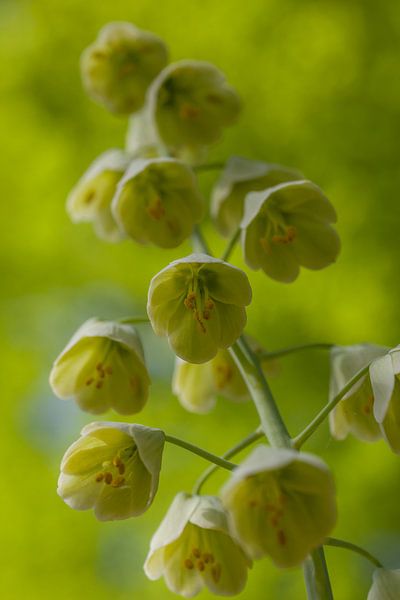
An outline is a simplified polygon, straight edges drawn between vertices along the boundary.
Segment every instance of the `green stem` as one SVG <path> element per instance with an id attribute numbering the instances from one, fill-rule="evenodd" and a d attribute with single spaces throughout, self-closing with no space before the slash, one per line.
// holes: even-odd
<path id="1" fill-rule="evenodd" d="M 321 349 L 328 350 L 332 348 L 335 344 L 325 343 L 311 343 L 309 344 L 297 345 L 285 348 L 275 351 L 264 351 L 258 354 L 259 357 L 263 359 L 272 359 L 288 355 L 297 352 L 305 350 Z"/>
<path id="2" fill-rule="evenodd" d="M 363 548 L 350 542 L 349 542 L 335 538 L 327 538 L 324 543 L 324 545 L 329 546 L 343 548 L 349 550 L 358 554 L 362 556 L 368 560 L 378 568 L 384 568 L 382 563 L 373 555 Z"/>
<path id="3" fill-rule="evenodd" d="M 236 244 L 239 239 L 241 233 L 241 229 L 239 226 L 231 238 L 221 258 L 221 260 L 225 261 L 229 261 L 228 260 Z"/>
<path id="4" fill-rule="evenodd" d="M 199 226 L 197 224 L 193 230 L 192 236 L 193 242 L 194 251 L 204 253 L 213 256 Z"/>
<path id="5" fill-rule="evenodd" d="M 301 433 L 293 439 L 292 443 L 294 448 L 299 449 L 315 431 L 333 409 L 361 377 L 366 374 L 370 366 L 368 365 L 358 371 L 354 376 L 332 400 L 324 407 Z"/>
<path id="6" fill-rule="evenodd" d="M 262 437 L 264 436 L 264 432 L 259 429 L 254 432 L 242 440 L 237 444 L 224 453 L 222 457 L 224 459 L 228 459 L 234 456 Z M 218 465 L 212 465 L 206 469 L 196 482 L 193 488 L 193 494 L 199 494 L 203 486 L 213 473 L 218 469 Z"/>
<path id="7" fill-rule="evenodd" d="M 216 162 L 214 163 L 210 163 L 201 165 L 197 165 L 193 167 L 193 170 L 197 172 L 204 172 L 214 170 L 219 170 L 224 168 L 225 164 L 224 162 Z"/>
<path id="8" fill-rule="evenodd" d="M 124 317 L 118 320 L 119 323 L 126 324 L 135 324 L 146 323 L 150 322 L 149 318 L 147 316 L 144 316 L 140 317 Z"/>
<path id="9" fill-rule="evenodd" d="M 170 435 L 165 434 L 165 441 L 170 443 L 181 447 L 209 461 L 220 467 L 224 468 L 230 471 L 234 470 L 237 465 L 228 461 L 201 448 L 195 445 Z"/>
<path id="10" fill-rule="evenodd" d="M 310 556 L 306 560 L 303 567 L 303 570 L 308 598 L 310 600 L 333 600 L 333 595 L 330 582 L 323 549 L 322 546 L 312 552 Z"/>

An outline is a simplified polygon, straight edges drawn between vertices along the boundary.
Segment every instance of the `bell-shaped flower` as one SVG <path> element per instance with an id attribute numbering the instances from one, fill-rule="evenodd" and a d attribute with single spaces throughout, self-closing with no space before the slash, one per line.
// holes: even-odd
<path id="1" fill-rule="evenodd" d="M 247 569 L 251 567 L 251 562 L 230 534 L 226 514 L 219 499 L 211 496 L 202 496 L 179 493 L 175 498 L 159 528 L 151 540 L 150 549 L 144 567 L 146 575 L 153 580 L 164 577 L 169 590 L 186 597 L 193 597 L 205 586 L 214 594 L 228 596 L 237 594 L 244 588 L 247 578 Z"/>
<path id="2" fill-rule="evenodd" d="M 168 55 L 164 42 L 157 36 L 152 33 L 140 30 L 132 24 L 127 22 L 111 22 L 101 29 L 96 40 L 83 53 L 81 57 L 81 72 L 83 84 L 90 97 L 114 113 L 121 114 L 129 114 L 137 111 L 143 106 L 147 90 L 150 84 L 167 63 Z"/>
<path id="3" fill-rule="evenodd" d="M 118 241 L 125 237 L 119 228 L 111 212 L 111 202 L 117 189 L 117 185 L 127 168 L 130 161 L 129 155 L 122 150 L 112 149 L 104 153 L 95 160 L 70 193 L 67 202 L 67 210 L 73 222 L 92 222 L 97 235 L 101 238 L 111 242 Z"/>
<path id="4" fill-rule="evenodd" d="M 278 567 L 292 567 L 300 564 L 312 550 L 319 546 L 329 534 L 335 525 L 336 517 L 335 489 L 332 474 L 324 462 L 314 456 L 289 449 L 279 449 L 260 445 L 251 454 L 234 472 L 222 492 L 222 501 L 230 514 L 233 531 L 247 553 L 254 559 L 268 554 Z"/>
<path id="5" fill-rule="evenodd" d="M 331 224 L 337 220 L 335 210 L 319 188 L 310 181 L 299 181 L 283 183 L 263 191 L 250 192 L 246 197 L 244 215 L 241 225 L 242 231 L 242 243 L 245 260 L 249 267 L 256 270 L 262 268 L 267 275 L 276 280 L 287 283 L 295 280 L 299 274 L 301 266 L 310 269 L 322 269 L 335 261 L 340 249 L 339 237 Z"/>
<path id="6" fill-rule="evenodd" d="M 336 439 L 344 440 L 350 432 L 357 438 L 364 441 L 375 441 L 381 437 L 381 430 L 374 416 L 374 397 L 369 374 L 367 373 L 352 387 L 329 414 L 331 435 Z M 370 344 L 360 344 L 348 346 L 334 346 L 331 350 L 331 370 L 329 400 L 337 396 L 344 387 L 360 369 L 366 366 L 373 360 L 386 354 L 389 348 Z"/>
<path id="7" fill-rule="evenodd" d="M 367 600 L 400 600 L 400 569 L 390 570 L 381 568 L 374 571 L 373 576 L 373 583 L 370 589 Z"/>
<path id="8" fill-rule="evenodd" d="M 170 346 L 177 355 L 188 362 L 202 363 L 212 359 L 219 349 L 228 347 L 234 343 L 241 333 L 246 323 L 245 306 L 251 302 L 251 288 L 246 274 L 241 270 L 227 263 L 204 254 L 193 254 L 185 258 L 174 261 L 152 278 L 149 289 L 147 310 L 151 323 L 156 334 L 160 336 L 167 336 Z"/>
<path id="9" fill-rule="evenodd" d="M 122 414 L 131 414 L 141 411 L 147 400 L 150 380 L 145 363 L 142 345 L 136 330 L 132 325 L 93 318 L 85 322 L 78 330 L 54 363 L 50 376 L 50 384 L 55 394 L 62 399 L 74 398 L 81 409 L 96 414 L 104 412 L 111 408 Z"/>
<path id="10" fill-rule="evenodd" d="M 215 142 L 220 138 L 223 128 L 234 123 L 240 111 L 240 100 L 235 90 L 227 84 L 225 77 L 214 65 L 203 61 L 184 60 L 170 65 L 163 70 L 153 83 L 149 91 L 149 109 L 153 119 L 154 125 L 162 142 L 176 154 L 180 154 L 187 149 L 195 150 L 202 146 L 206 146 Z"/>
<path id="11" fill-rule="evenodd" d="M 140 243 L 152 243 L 163 248 L 173 248 L 181 244 L 192 232 L 194 224 L 199 222 L 203 215 L 203 200 L 198 188 L 196 179 L 192 170 L 182 162 L 168 158 L 156 158 L 154 159 L 138 159 L 133 162 L 119 183 L 112 207 L 114 216 L 121 230 L 134 240 Z"/>
<path id="12" fill-rule="evenodd" d="M 252 191 L 264 190 L 284 182 L 304 179 L 298 171 L 276 164 L 272 164 L 233 156 L 227 162 L 212 192 L 211 205 L 211 213 L 220 233 L 225 236 L 231 236 L 239 226 L 243 216 L 245 199 L 246 195 Z"/>
<path id="13" fill-rule="evenodd" d="M 149 508 L 157 491 L 165 437 L 163 431 L 136 424 L 105 422 L 93 422 L 82 429 L 80 438 L 69 447 L 62 460 L 60 476 L 58 482 L 58 495 L 74 510 L 87 510 L 93 508 L 96 518 L 101 521 L 124 519 L 142 514 Z"/>
<path id="14" fill-rule="evenodd" d="M 216 356 L 210 361 L 200 364 L 189 363 L 177 358 L 172 384 L 173 391 L 178 397 L 181 403 L 188 411 L 196 413 L 208 413 L 213 409 L 218 395 L 234 402 L 243 402 L 250 399 L 248 389 L 234 361 L 227 350 L 219 350 Z"/>

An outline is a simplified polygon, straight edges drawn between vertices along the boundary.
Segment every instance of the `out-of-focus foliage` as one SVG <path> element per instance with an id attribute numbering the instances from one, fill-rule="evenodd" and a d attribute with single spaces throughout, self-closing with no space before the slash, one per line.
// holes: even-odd
<path id="1" fill-rule="evenodd" d="M 343 250 L 336 264 L 321 272 L 304 272 L 290 287 L 267 279 L 263 273 L 250 273 L 255 298 L 248 311 L 248 329 L 270 349 L 310 341 L 332 341 L 343 345 L 367 341 L 391 346 L 400 342 L 398 311 L 400 285 L 399 238 L 399 197 L 400 79 L 398 75 L 400 44 L 400 5 L 394 1 L 316 0 L 231 0 L 192 2 L 185 0 L 96 2 L 92 0 L 2 0 L 0 7 L 1 97 L 0 130 L 2 134 L 0 236 L 2 287 L 0 320 L 2 385 L 1 450 L 4 463 L 0 501 L 3 557 L 0 568 L 2 596 L 11 600 L 84 599 L 173 598 L 162 581 L 150 583 L 141 570 L 151 537 L 178 489 L 176 481 L 187 490 L 206 464 L 177 448 L 166 448 L 159 492 L 152 508 L 141 518 L 119 523 L 98 524 L 92 514 L 72 512 L 55 493 L 61 455 L 89 419 L 72 405 L 52 397 L 47 381 L 50 365 L 77 327 L 93 315 L 109 318 L 144 312 L 149 279 L 170 261 L 191 252 L 188 243 L 173 251 L 138 247 L 128 240 L 114 246 L 97 240 L 90 224 L 72 225 L 65 211 L 66 196 L 93 159 L 107 148 L 122 145 L 127 121 L 111 115 L 84 95 L 79 76 L 79 55 L 108 20 L 127 20 L 162 37 L 170 47 L 172 61 L 189 58 L 214 62 L 241 93 L 245 109 L 237 125 L 227 130 L 223 142 L 211 152 L 215 160 L 234 154 L 295 167 L 323 189 L 338 212 Z M 319 454 L 335 471 L 340 515 L 335 534 L 374 550 L 388 568 L 399 568 L 400 526 L 398 498 L 400 493 L 399 460 L 382 441 L 369 446 L 351 437 L 340 444 L 331 440 L 326 423 L 305 448 Z M 164 340 L 158 340 L 142 325 L 146 356 L 155 379 L 148 404 L 137 420 L 221 453 L 257 426 L 253 404 L 235 405 L 221 399 L 214 412 L 202 416 L 186 413 L 169 389 L 174 359 Z M 319 351 L 282 359 L 280 374 L 271 381 L 291 433 L 296 434 L 326 401 L 328 394 L 328 356 Z M 241 598 L 304 598 L 301 570 L 279 571 L 266 559 L 255 564 Z M 364 560 L 330 547 L 326 552 L 337 599 L 363 600 L 370 585 L 371 570 Z M 207 492 L 215 492 L 226 477 L 220 473 L 207 484 Z M 223 250 L 209 223 L 205 226 L 214 250 Z M 207 194 L 216 175 L 201 175 L 203 192 Z M 243 268 L 239 249 L 232 259 Z"/>

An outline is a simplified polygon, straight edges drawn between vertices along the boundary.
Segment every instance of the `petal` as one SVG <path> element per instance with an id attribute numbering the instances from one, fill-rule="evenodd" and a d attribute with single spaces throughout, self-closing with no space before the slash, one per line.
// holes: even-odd
<path id="1" fill-rule="evenodd" d="M 367 600 L 397 600 L 400 596 L 400 569 L 394 570 L 387 570 L 382 568 L 374 571 L 373 576 L 373 584 L 369 592 Z"/>
<path id="2" fill-rule="evenodd" d="M 369 368 L 369 371 L 374 398 L 374 415 L 377 421 L 380 423 L 382 422 L 388 409 L 389 403 L 394 389 L 395 379 L 392 361 L 390 354 L 386 354 L 372 362 Z"/>
<path id="3" fill-rule="evenodd" d="M 200 591 L 203 586 L 199 571 L 194 568 L 189 569 L 185 567 L 184 562 L 190 555 L 193 547 L 197 540 L 190 535 L 190 531 L 185 530 L 182 534 L 180 538 L 173 542 L 164 549 L 164 575 L 167 586 L 173 592 L 188 598 L 195 596 Z"/>
<path id="4" fill-rule="evenodd" d="M 293 247 L 289 245 L 279 245 L 271 244 L 268 253 L 263 252 L 260 265 L 264 272 L 271 278 L 284 283 L 289 283 L 294 281 L 298 276 L 300 271 L 298 262 Z"/>
<path id="5" fill-rule="evenodd" d="M 91 508 L 94 506 L 101 491 L 101 485 L 95 481 L 95 476 L 93 473 L 83 476 L 78 476 L 61 473 L 59 477 L 57 492 L 60 497 L 74 510 L 86 510 Z"/>
<path id="6" fill-rule="evenodd" d="M 296 236 L 292 243 L 293 250 L 299 264 L 309 269 L 321 269 L 334 262 L 340 250 L 340 242 L 338 234 L 333 228 L 325 223 L 296 215 L 287 219 L 288 224 L 293 225 L 296 230 Z"/>
<path id="7" fill-rule="evenodd" d="M 216 531 L 208 530 L 203 533 L 211 550 L 215 561 L 212 565 L 208 565 L 202 575 L 207 587 L 212 593 L 229 596 L 239 594 L 245 586 L 247 579 L 247 569 L 251 564 L 244 554 L 243 550 L 239 547 L 229 535 Z"/>
<path id="8" fill-rule="evenodd" d="M 227 304 L 220 304 L 218 301 L 215 308 L 218 314 L 220 325 L 220 340 L 219 347 L 225 348 L 231 346 L 238 338 L 241 334 L 247 322 L 247 316 L 244 308 Z"/>
<path id="9" fill-rule="evenodd" d="M 245 272 L 222 261 L 221 262 L 202 266 L 199 270 L 199 278 L 203 280 L 212 298 L 220 302 L 240 306 L 245 306 L 251 303 L 252 293 L 248 278 Z"/>
<path id="10" fill-rule="evenodd" d="M 201 364 L 193 364 L 177 359 L 176 361 L 172 384 L 172 392 L 177 395 L 182 406 L 191 412 L 201 414 L 209 413 L 214 407 L 216 402 L 216 395 L 212 372 L 212 361 Z"/>
<path id="11" fill-rule="evenodd" d="M 168 325 L 168 340 L 170 345 L 173 350 L 179 357 L 188 362 L 199 363 L 205 362 L 212 359 L 217 353 L 220 343 L 221 332 L 219 320 L 219 312 L 215 308 L 212 312 L 211 318 L 206 322 L 203 318 L 200 323 L 195 317 L 194 313 L 181 304 L 170 319 Z"/>
<path id="12" fill-rule="evenodd" d="M 400 381 L 396 378 L 393 392 L 388 407 L 381 425 L 382 432 L 386 440 L 393 452 L 400 455 Z"/>

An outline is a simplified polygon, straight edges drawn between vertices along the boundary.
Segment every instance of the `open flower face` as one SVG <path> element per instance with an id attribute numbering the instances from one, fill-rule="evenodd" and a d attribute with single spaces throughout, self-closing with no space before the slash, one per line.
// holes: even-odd
<path id="1" fill-rule="evenodd" d="M 400 569 L 394 570 L 389 570 L 381 568 L 374 571 L 373 576 L 373 584 L 369 592 L 367 600 L 398 600 L 400 597 Z"/>
<path id="2" fill-rule="evenodd" d="M 279 165 L 246 159 L 234 156 L 228 160 L 222 173 L 213 190 L 211 202 L 211 213 L 221 234 L 225 236 L 232 235 L 239 226 L 243 216 L 245 199 L 246 195 L 252 191 L 264 190 L 284 182 L 303 179 L 302 175 L 298 171 Z"/>
<path id="3" fill-rule="evenodd" d="M 331 412 L 329 416 L 330 422 L 330 429 L 333 437 L 339 440 L 346 438 L 349 432 L 362 441 L 375 441 L 381 437 L 380 427 L 374 416 L 374 397 L 369 374 L 366 374 L 353 386 Z M 349 346 L 334 346 L 331 351 L 331 374 L 329 399 L 331 400 L 338 394 L 357 372 L 374 359 L 387 353 L 388 348 L 369 344 L 362 344 Z"/>
<path id="4" fill-rule="evenodd" d="M 61 464 L 61 472 L 58 483 L 58 494 L 74 510 L 87 510 L 93 508 L 96 518 L 102 521 L 124 519 L 142 514 L 150 506 L 157 490 L 164 443 L 164 434 L 161 430 L 148 428 L 141 425 L 109 422 L 96 422 L 86 426 L 82 431 L 80 438 L 66 451 Z"/>
<path id="5" fill-rule="evenodd" d="M 202 363 L 212 359 L 220 348 L 225 348 L 233 344 L 242 332 L 246 322 L 245 306 L 251 302 L 251 288 L 246 274 L 241 270 L 222 261 L 203 254 L 195 254 L 173 262 L 155 276 L 150 284 L 147 309 L 154 330 L 157 335 L 166 336 L 172 349 L 179 357 L 188 362 Z"/>
<path id="6" fill-rule="evenodd" d="M 99 237 L 111 242 L 118 241 L 125 237 L 118 227 L 111 212 L 111 202 L 117 189 L 117 185 L 124 173 L 130 161 L 128 154 L 119 149 L 110 149 L 95 160 L 71 192 L 67 201 L 67 210 L 73 222 L 89 221 L 93 223 L 96 232 Z"/>
<path id="7" fill-rule="evenodd" d="M 143 351 L 140 339 L 132 325 L 94 319 L 89 319 L 75 334 L 67 346 L 55 361 L 50 376 L 50 384 L 55 394 L 62 399 L 74 398 L 82 410 L 96 414 L 104 412 L 111 408 L 122 414 L 130 414 L 139 412 L 147 401 L 150 379 L 145 365 Z"/>
<path id="8" fill-rule="evenodd" d="M 221 396 L 235 402 L 241 402 L 249 399 L 248 389 L 234 361 L 227 350 L 220 350 L 211 361 L 201 364 L 192 364 L 177 358 L 172 385 L 173 391 L 178 397 L 182 405 L 191 412 L 198 413 L 208 413 L 215 407 L 217 396 Z"/>
<path id="9" fill-rule="evenodd" d="M 165 158 L 144 160 L 140 159 L 134 161 L 120 182 L 113 204 L 113 210 L 114 216 L 120 227 L 128 236 L 140 243 L 152 243 L 163 248 L 172 248 L 178 246 L 191 234 L 194 224 L 201 220 L 203 213 L 203 200 L 197 186 L 196 179 L 191 169 L 184 164 L 176 160 Z"/>
<path id="10" fill-rule="evenodd" d="M 242 233 L 242 243 L 245 260 L 248 266 L 256 270 L 261 268 L 269 277 L 282 282 L 293 282 L 299 274 L 300 266 L 310 269 L 321 269 L 335 261 L 340 249 L 339 236 L 330 224 L 336 222 L 336 214 L 333 207 L 318 187 L 309 181 L 296 181 L 281 184 L 263 191 L 250 192 L 246 197 L 244 216 L 241 223 Z"/>
<path id="11" fill-rule="evenodd" d="M 162 71 L 150 88 L 149 95 L 151 113 L 159 136 L 166 146 L 178 152 L 186 148 L 195 148 L 213 143 L 219 139 L 223 128 L 235 122 L 240 110 L 240 101 L 234 89 L 227 84 L 224 75 L 214 66 L 206 62 L 185 60 L 170 65 Z"/>
<path id="12" fill-rule="evenodd" d="M 222 491 L 222 500 L 231 516 L 233 529 L 242 546 L 252 558 L 259 558 L 268 554 L 278 567 L 292 567 L 300 564 L 312 550 L 319 546 L 334 527 L 336 520 L 335 490 L 332 475 L 327 466 L 319 459 L 311 455 L 287 449 L 275 449 L 261 445 L 234 471 L 231 478 Z"/>
<path id="13" fill-rule="evenodd" d="M 93 99 L 102 104 L 109 110 L 115 113 L 128 114 L 139 110 L 144 103 L 147 89 L 151 82 L 167 63 L 167 49 L 162 40 L 153 34 L 139 29 L 127 22 L 114 22 L 106 25 L 100 32 L 96 41 L 83 52 L 81 59 L 81 71 L 83 83 L 86 90 Z"/>
<path id="14" fill-rule="evenodd" d="M 235 540 L 230 535 L 225 512 L 218 498 L 210 496 L 191 496 L 180 492 L 175 498 L 166 516 L 152 539 L 149 553 L 144 566 L 146 575 L 153 580 L 164 576 L 167 585 L 170 590 L 186 597 L 191 597 L 197 594 L 203 587 L 207 587 L 214 594 L 228 596 L 237 594 L 244 588 L 247 578 L 247 571 L 251 563 Z"/>

